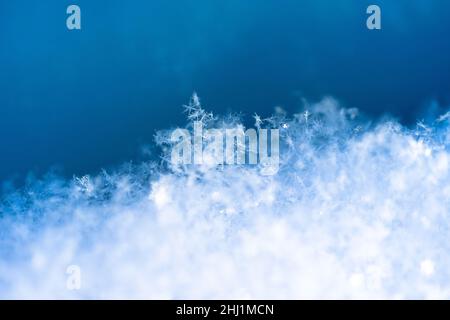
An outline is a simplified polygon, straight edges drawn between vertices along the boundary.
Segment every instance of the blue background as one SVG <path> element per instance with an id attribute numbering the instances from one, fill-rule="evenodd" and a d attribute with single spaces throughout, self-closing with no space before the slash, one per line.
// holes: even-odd
<path id="1" fill-rule="evenodd" d="M 292 112 L 301 109 L 303 98 L 315 100 L 331 94 L 347 107 L 356 107 L 374 117 L 388 113 L 409 124 L 426 115 L 432 102 L 441 110 L 450 103 L 450 2 L 446 0 L 392 0 L 388 1 L 334 0 L 191 0 L 135 0 L 125 1 L 103 0 L 46 1 L 0 0 L 0 179 L 20 179 L 31 171 L 39 175 L 58 164 L 67 176 L 95 172 L 100 169 L 138 158 L 142 145 L 151 143 L 156 130 L 183 124 L 182 104 L 186 103 L 193 91 L 197 92 L 208 109 L 217 113 L 224 113 L 231 110 L 250 115 L 256 112 L 267 116 L 277 104 Z M 366 27 L 366 9 L 369 4 L 378 4 L 382 10 L 382 31 L 369 31 Z M 69 31 L 66 27 L 66 7 L 72 3 L 80 6 L 82 13 L 82 31 Z"/>

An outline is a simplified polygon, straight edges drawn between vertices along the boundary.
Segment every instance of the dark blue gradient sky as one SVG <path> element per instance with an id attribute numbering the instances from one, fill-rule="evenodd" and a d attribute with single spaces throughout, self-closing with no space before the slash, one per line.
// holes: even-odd
<path id="1" fill-rule="evenodd" d="M 20 177 L 31 171 L 41 174 L 54 165 L 60 165 L 67 175 L 87 173 L 136 158 L 142 145 L 151 143 L 155 130 L 182 124 L 181 105 L 187 102 L 193 91 L 197 91 L 208 109 L 220 113 L 232 110 L 249 115 L 257 112 L 267 116 L 277 104 L 292 112 L 301 109 L 301 98 L 316 100 L 326 95 L 332 95 L 348 107 L 356 107 L 375 117 L 388 113 L 409 124 L 425 116 L 431 102 L 443 109 L 450 104 L 450 2 L 446 0 L 391 0 L 387 1 L 337 0 L 216 0 L 133 0 L 15 1 L 0 0 L 0 179 Z M 382 31 L 370 31 L 365 28 L 366 9 L 369 4 L 379 4 L 382 9 Z M 67 5 L 77 3 L 82 9 L 82 31 L 68 31 L 65 25 Z"/>

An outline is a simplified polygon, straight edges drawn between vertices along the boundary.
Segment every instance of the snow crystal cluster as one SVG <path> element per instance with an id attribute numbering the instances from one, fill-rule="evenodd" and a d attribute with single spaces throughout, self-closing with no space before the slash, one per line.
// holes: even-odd
<path id="1" fill-rule="evenodd" d="M 268 120 L 255 115 L 256 127 L 280 128 L 280 169 L 274 176 L 261 175 L 258 166 L 189 166 L 173 168 L 166 160 L 170 152 L 170 144 L 164 131 L 157 135 L 157 143 L 162 146 L 162 164 L 151 162 L 140 165 L 125 165 L 116 171 L 67 180 L 50 176 L 4 196 L 0 205 L 0 298 L 132 298 L 163 299 L 228 298 L 232 299 L 365 298 L 450 298 L 450 176 L 449 127 L 445 116 L 430 124 L 419 123 L 415 129 L 407 128 L 393 121 L 370 122 L 360 118 L 357 110 L 341 108 L 335 100 L 327 98 L 290 117 L 280 109 Z M 190 103 L 189 122 L 200 119 L 207 125 L 242 126 L 238 117 L 215 117 Z M 77 290 L 67 287 L 67 267 L 79 266 L 80 286 Z"/>

